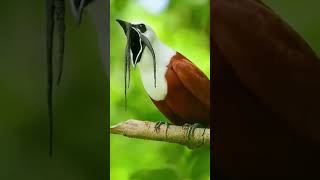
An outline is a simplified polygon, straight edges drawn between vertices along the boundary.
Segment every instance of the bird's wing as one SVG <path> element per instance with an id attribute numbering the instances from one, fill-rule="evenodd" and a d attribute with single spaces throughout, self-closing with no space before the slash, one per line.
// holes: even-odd
<path id="1" fill-rule="evenodd" d="M 210 81 L 204 73 L 191 62 L 182 56 L 176 60 L 173 60 L 172 65 L 174 71 L 184 86 L 203 104 L 208 108 L 206 109 L 210 109 Z"/>
<path id="2" fill-rule="evenodd" d="M 320 95 L 320 62 L 313 51 L 298 33 L 293 30 L 289 25 L 282 20 L 272 11 L 264 5 L 257 1 L 253 0 L 217 0 L 212 3 L 212 9 L 214 20 L 213 26 L 212 43 L 219 49 L 230 65 L 239 79 L 252 93 L 256 97 L 273 111 L 288 121 L 290 125 L 296 128 L 297 132 L 314 137 L 320 141 L 320 113 L 319 109 Z"/>
<path id="3" fill-rule="evenodd" d="M 256 2 L 268 9 L 271 10 L 273 10 L 265 4 L 265 3 L 260 0 L 253 0 Z"/>

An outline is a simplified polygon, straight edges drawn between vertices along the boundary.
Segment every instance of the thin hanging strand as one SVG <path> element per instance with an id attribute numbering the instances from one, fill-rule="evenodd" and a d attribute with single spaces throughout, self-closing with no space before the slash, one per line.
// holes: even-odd
<path id="1" fill-rule="evenodd" d="M 54 20 L 54 15 L 55 9 L 54 0 L 47 0 L 47 104 L 48 108 L 49 128 L 49 156 L 52 157 L 53 153 L 53 110 L 52 106 L 53 86 L 53 61 L 52 63 L 53 55 L 53 48 L 54 28 L 55 25 Z"/>
<path id="2" fill-rule="evenodd" d="M 58 31 L 59 51 L 58 53 L 59 69 L 57 83 L 58 86 L 60 84 L 63 71 L 64 58 L 65 42 L 65 0 L 57 0 L 56 5 L 56 17 L 58 25 Z"/>
<path id="3" fill-rule="evenodd" d="M 124 74 L 125 76 L 125 110 L 127 110 L 127 88 L 129 87 L 130 79 L 130 48 L 131 50 L 130 43 L 131 38 L 130 35 L 130 30 L 131 26 L 129 25 L 126 32 L 127 32 L 126 37 L 127 35 L 127 43 L 125 51 L 125 60 L 124 58 L 125 62 L 124 64 L 125 68 L 124 67 L 125 71 Z"/>
<path id="4" fill-rule="evenodd" d="M 125 110 L 127 110 L 127 89 L 129 88 L 130 84 L 130 73 L 131 69 L 130 64 L 131 57 L 132 59 L 130 52 L 131 46 L 130 44 L 131 40 L 130 33 L 131 25 L 129 24 L 126 31 L 127 41 L 125 52 L 125 56 L 124 61 L 125 61 L 124 66 L 125 86 Z M 156 88 L 156 60 L 154 51 L 150 42 L 144 35 L 139 32 L 141 31 L 137 31 L 139 35 L 140 38 L 148 48 L 152 55 L 153 60 L 154 78 L 154 85 Z"/>

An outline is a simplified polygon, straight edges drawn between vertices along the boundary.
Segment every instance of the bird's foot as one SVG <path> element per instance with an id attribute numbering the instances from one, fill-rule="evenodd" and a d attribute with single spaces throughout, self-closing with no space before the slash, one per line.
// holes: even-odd
<path id="1" fill-rule="evenodd" d="M 186 134 L 188 138 L 189 141 L 194 134 L 194 132 L 196 128 L 200 128 L 205 127 L 199 123 L 194 123 L 196 124 L 184 124 L 182 127 L 182 128 L 187 130 Z"/>
<path id="2" fill-rule="evenodd" d="M 167 139 L 167 132 L 170 124 L 168 122 L 162 121 L 158 121 L 160 122 L 157 122 L 154 128 L 155 132 L 159 132 L 160 130 L 161 125 L 164 125 L 165 123 L 166 127 L 166 134 L 165 132 L 166 136 Z"/>
<path id="3" fill-rule="evenodd" d="M 158 121 L 154 127 L 155 132 L 159 132 L 160 131 L 160 127 L 165 124 L 167 127 L 166 128 L 166 132 L 169 126 L 169 123 L 164 121 L 159 121 L 159 123 Z"/>

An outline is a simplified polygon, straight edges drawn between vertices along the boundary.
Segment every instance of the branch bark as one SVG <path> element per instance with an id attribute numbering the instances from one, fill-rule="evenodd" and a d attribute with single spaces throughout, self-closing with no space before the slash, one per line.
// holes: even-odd
<path id="1" fill-rule="evenodd" d="M 159 130 L 156 131 L 155 128 L 156 122 L 144 121 L 131 119 L 126 121 L 125 121 L 115 125 L 110 128 L 111 134 L 118 134 L 133 138 L 144 139 L 148 140 L 163 141 L 172 143 L 176 143 L 180 144 L 185 145 L 191 148 L 197 147 L 203 145 L 210 145 L 210 129 L 206 128 L 196 128 L 192 136 L 188 137 L 188 129 L 182 126 L 170 125 L 168 126 L 164 124 L 160 126 Z"/>

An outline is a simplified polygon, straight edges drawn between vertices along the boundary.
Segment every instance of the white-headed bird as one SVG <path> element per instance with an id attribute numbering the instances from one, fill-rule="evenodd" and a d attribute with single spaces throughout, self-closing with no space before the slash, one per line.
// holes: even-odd
<path id="1" fill-rule="evenodd" d="M 144 88 L 151 99 L 158 109 L 174 124 L 179 125 L 192 124 L 201 125 L 206 127 L 210 127 L 210 81 L 205 74 L 188 59 L 184 56 L 170 47 L 161 42 L 151 27 L 143 23 L 131 23 L 120 20 L 117 20 L 122 27 L 127 37 L 127 46 L 125 52 L 126 71 L 125 80 L 126 78 L 125 86 L 128 87 L 129 80 L 130 62 L 134 68 L 139 67 Z"/>

